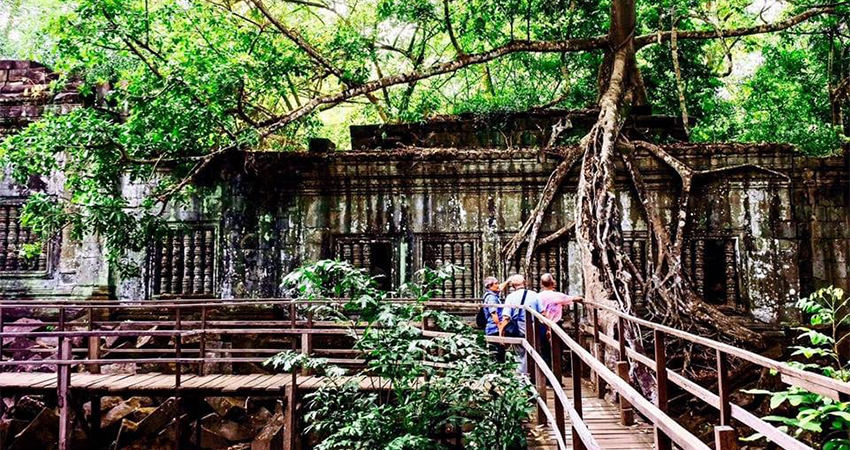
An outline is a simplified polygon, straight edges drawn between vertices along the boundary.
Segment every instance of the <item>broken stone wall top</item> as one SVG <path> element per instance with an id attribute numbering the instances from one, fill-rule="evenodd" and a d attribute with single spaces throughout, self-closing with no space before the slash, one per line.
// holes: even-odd
<path id="1" fill-rule="evenodd" d="M 598 110 L 583 110 L 543 110 L 517 113 L 463 114 L 455 116 L 443 116 L 416 123 L 402 123 L 350 126 L 351 145 L 354 150 L 408 147 L 451 148 L 505 148 L 540 147 L 548 144 L 554 124 L 570 122 L 571 126 L 560 135 L 557 143 L 577 142 L 597 120 Z M 648 110 L 636 110 L 625 122 L 623 128 L 625 134 L 631 138 L 652 140 L 658 142 L 671 140 L 686 141 L 687 137 L 680 118 L 650 114 Z"/>

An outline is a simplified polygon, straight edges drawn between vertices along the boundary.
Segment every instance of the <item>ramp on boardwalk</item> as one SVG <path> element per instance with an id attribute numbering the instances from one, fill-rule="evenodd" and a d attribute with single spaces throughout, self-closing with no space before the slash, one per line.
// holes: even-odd
<path id="1" fill-rule="evenodd" d="M 592 388 L 586 383 L 582 383 L 583 418 L 589 429 L 601 447 L 607 450 L 634 450 L 653 449 L 653 427 L 637 419 L 634 426 L 625 426 L 621 424 L 618 406 L 604 399 L 596 398 Z M 553 428 L 547 425 L 536 426 L 530 422 L 527 426 L 528 450 L 558 450 Z M 548 388 L 547 402 L 550 409 L 554 409 L 554 391 Z M 565 387 L 572 386 L 572 379 L 567 377 L 563 383 Z M 568 416 L 565 420 L 565 429 L 570 430 L 570 421 Z M 571 388 L 565 388 L 568 398 L 572 399 L 572 393 Z M 568 449 L 573 449 L 572 442 L 568 435 L 567 444 Z"/>

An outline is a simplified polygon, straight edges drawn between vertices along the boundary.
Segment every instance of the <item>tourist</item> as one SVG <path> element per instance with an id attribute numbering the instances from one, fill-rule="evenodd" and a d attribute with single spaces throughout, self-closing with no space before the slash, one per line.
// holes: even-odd
<path id="1" fill-rule="evenodd" d="M 522 308 L 516 308 L 510 306 L 526 306 L 538 312 L 542 313 L 543 309 L 537 293 L 526 288 L 525 283 L 525 279 L 522 275 L 516 274 L 509 278 L 510 286 L 515 290 L 505 298 L 505 307 L 502 314 L 502 326 L 501 335 L 508 337 L 525 337 L 526 333 L 526 311 Z M 528 373 L 527 368 L 526 351 L 522 345 L 513 345 L 513 350 L 518 360 L 519 366 L 519 371 L 524 374 Z"/>
<path id="2" fill-rule="evenodd" d="M 556 285 L 554 276 L 549 273 L 545 273 L 540 277 L 541 290 L 538 295 L 544 311 L 542 315 L 561 326 L 563 322 L 563 312 L 564 306 L 569 306 L 582 301 L 582 297 L 569 295 L 556 291 Z M 547 364 L 551 367 L 551 348 L 550 344 L 551 332 L 547 326 L 541 326 L 541 352 L 543 357 Z"/>
<path id="3" fill-rule="evenodd" d="M 501 318 L 502 315 L 501 308 L 484 306 L 484 311 L 486 318 L 485 334 L 488 336 L 499 336 L 502 327 Z M 502 302 L 499 294 L 501 287 L 497 278 L 490 276 L 484 279 L 484 285 L 485 293 L 483 299 L 483 305 L 501 304 Z M 489 347 L 495 358 L 500 363 L 505 361 L 505 347 L 499 343 L 490 343 Z"/>

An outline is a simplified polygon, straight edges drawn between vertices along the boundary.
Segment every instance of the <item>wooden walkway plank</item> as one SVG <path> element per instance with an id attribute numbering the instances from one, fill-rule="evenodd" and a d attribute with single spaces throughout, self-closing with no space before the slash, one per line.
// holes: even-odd
<path id="1" fill-rule="evenodd" d="M 582 383 L 583 419 L 588 428 L 601 447 L 607 450 L 650 450 L 654 449 L 653 429 L 650 425 L 640 422 L 632 426 L 621 425 L 618 407 L 603 399 L 596 398 L 595 393 L 586 384 Z M 528 428 L 528 449 L 533 450 L 557 450 L 558 446 L 552 429 L 546 426 Z M 554 392 L 550 387 L 546 400 L 550 410 L 554 410 Z M 563 386 L 572 386 L 572 378 L 563 378 Z M 565 418 L 565 430 L 570 428 L 569 414 Z M 565 388 L 568 398 L 572 399 L 572 389 Z M 567 446 L 572 449 L 572 443 L 568 435 Z"/>

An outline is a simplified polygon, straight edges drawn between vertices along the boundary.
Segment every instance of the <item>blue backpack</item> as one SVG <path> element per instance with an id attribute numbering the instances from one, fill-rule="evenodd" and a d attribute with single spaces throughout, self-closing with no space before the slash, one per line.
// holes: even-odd
<path id="1" fill-rule="evenodd" d="M 484 329 L 488 322 L 489 313 L 487 307 L 481 307 L 478 311 L 476 318 L 476 327 L 480 329 Z M 500 303 L 498 296 L 491 292 L 485 294 L 483 301 L 485 304 L 496 303 Z M 494 297 L 496 301 L 488 301 L 489 297 Z"/>
<path id="2" fill-rule="evenodd" d="M 518 311 L 519 308 L 512 308 L 511 320 L 506 326 L 504 330 L 505 337 L 520 337 L 521 335 L 518 322 L 519 314 L 524 312 L 521 310 Z M 523 294 L 520 306 L 524 306 L 528 290 L 526 289 Z M 516 310 L 517 314 L 513 314 Z"/>

